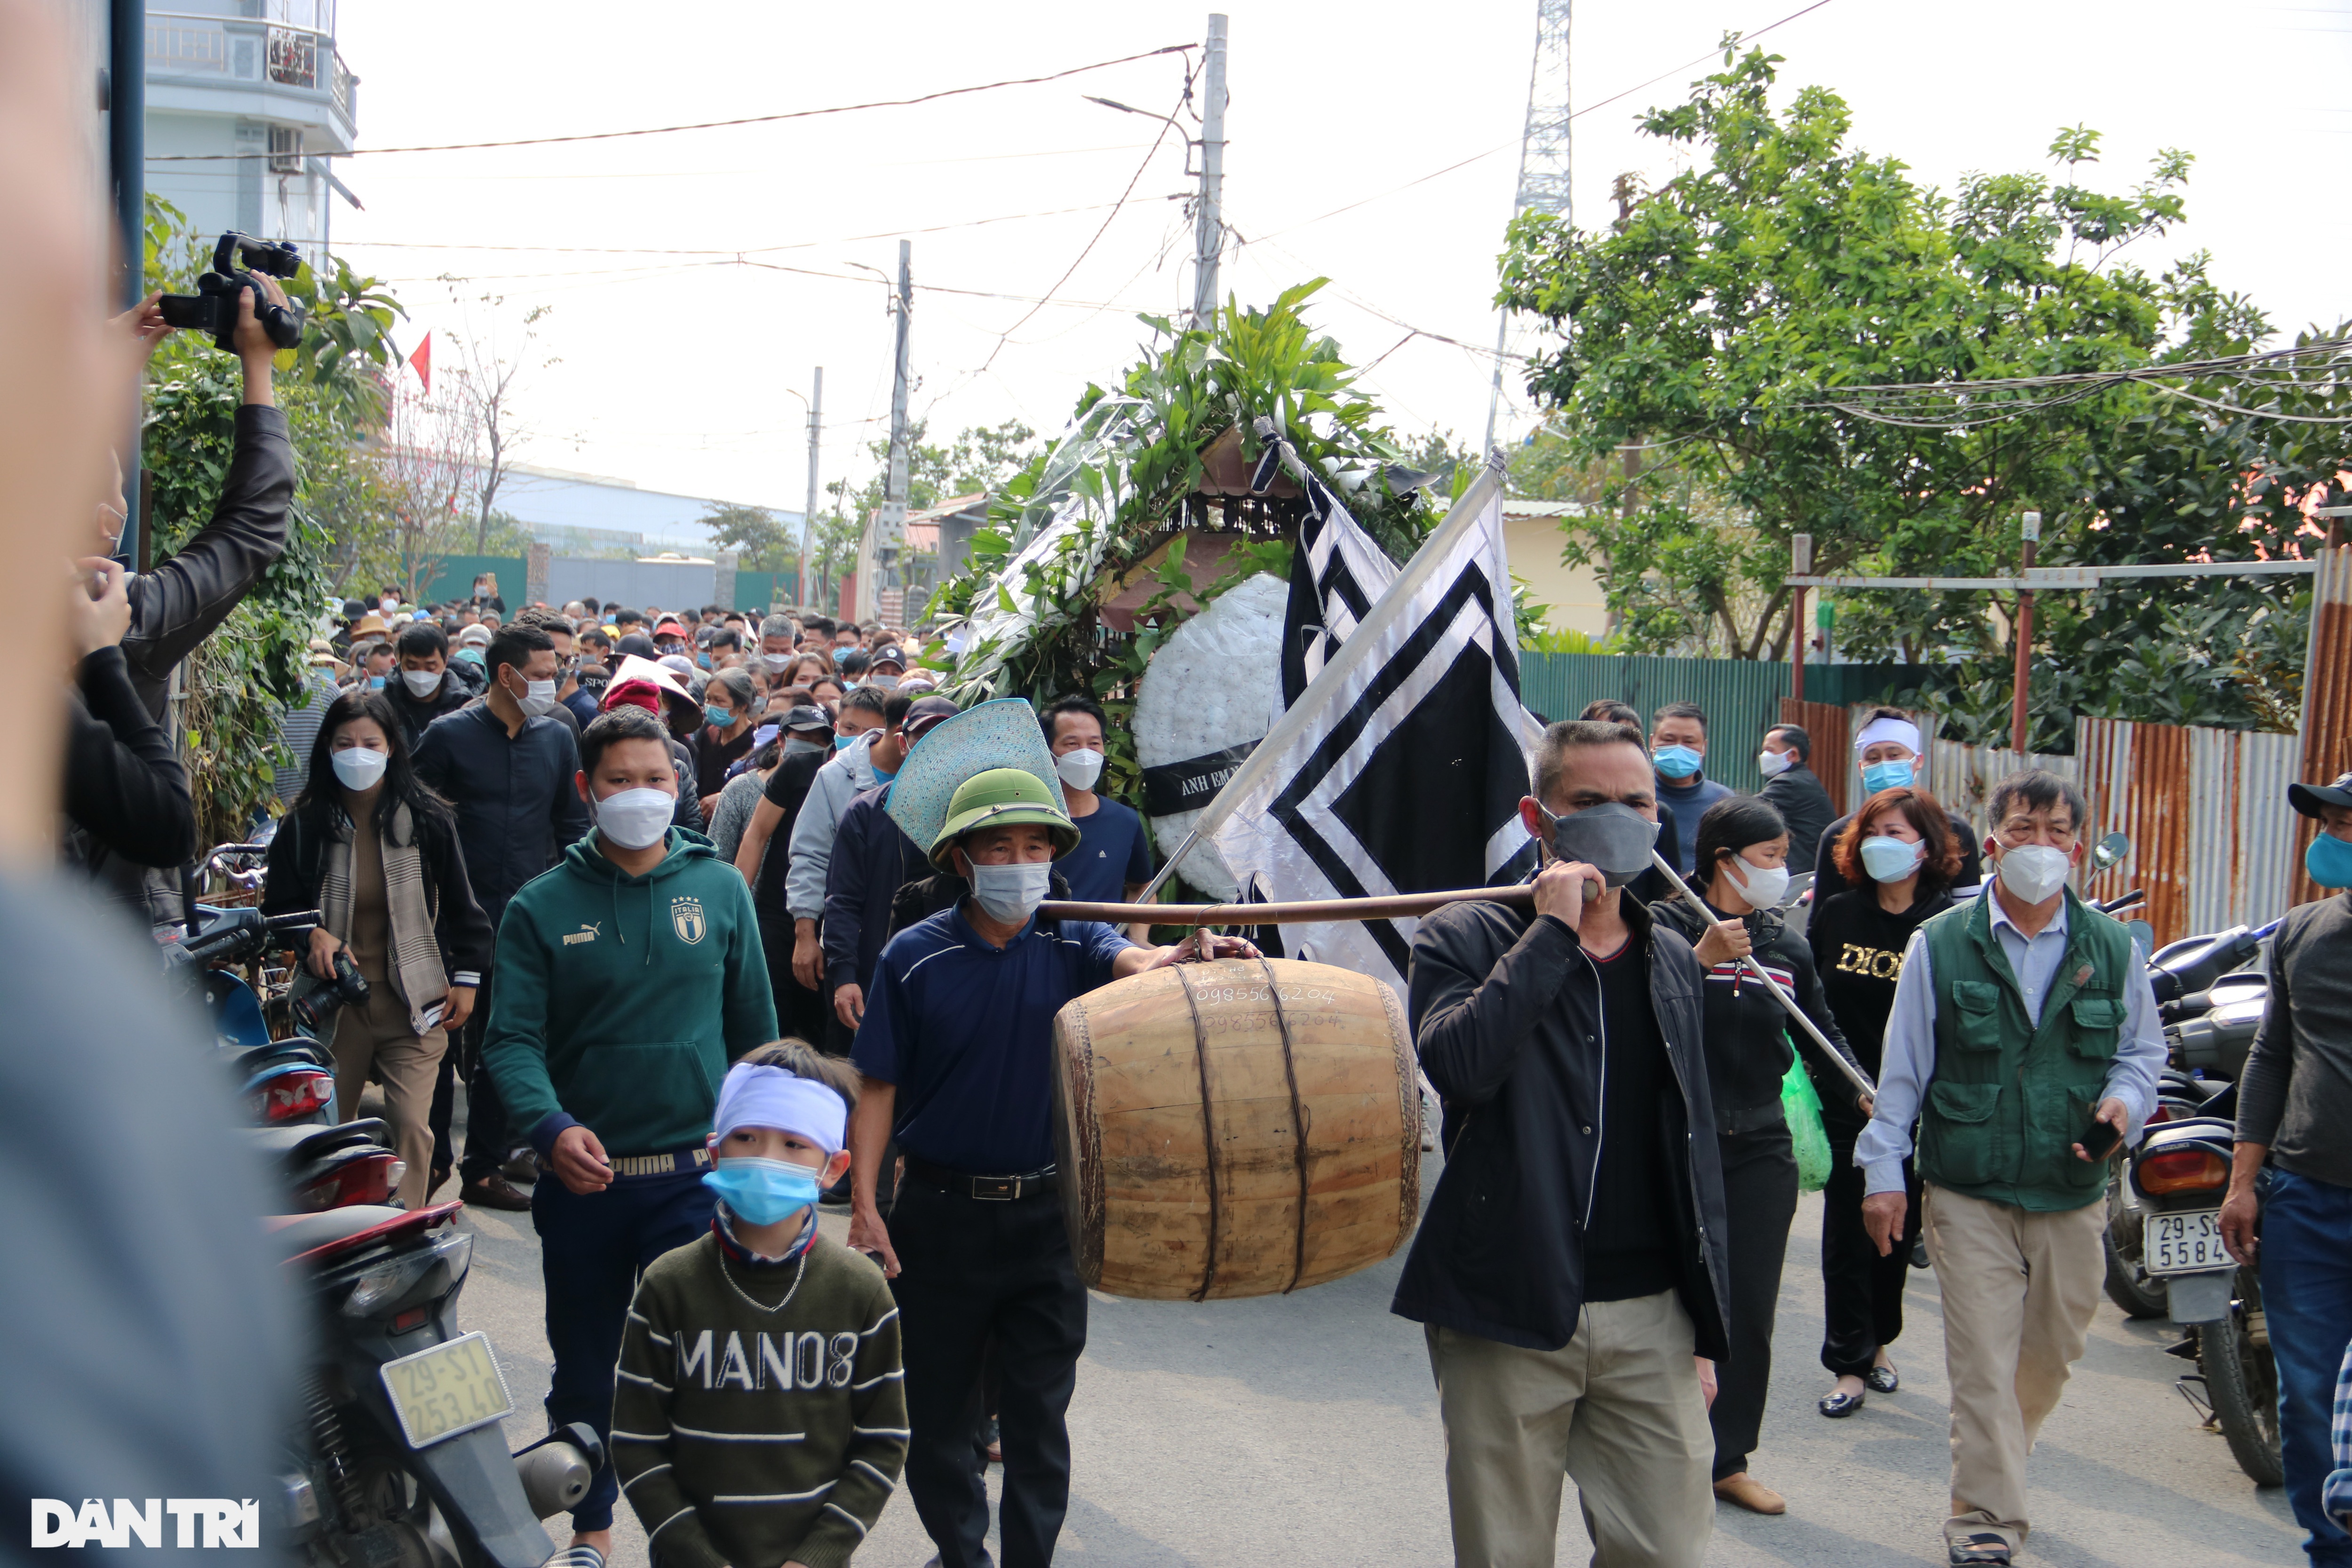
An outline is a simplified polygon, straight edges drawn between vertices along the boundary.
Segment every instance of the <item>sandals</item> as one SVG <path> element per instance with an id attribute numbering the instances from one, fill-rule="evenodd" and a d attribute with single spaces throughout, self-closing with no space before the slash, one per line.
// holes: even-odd
<path id="1" fill-rule="evenodd" d="M 1863 1408 L 1866 1402 L 1864 1394 L 1847 1394 L 1834 1391 L 1818 1401 L 1819 1413 L 1826 1418 L 1836 1419 L 1847 1417 Z"/>
<path id="2" fill-rule="evenodd" d="M 1978 1532 L 1948 1541 L 1948 1562 L 1956 1568 L 1978 1568 L 1981 1565 L 1995 1565 L 1999 1568 L 2006 1568 L 2012 1563 L 2012 1548 L 2002 1536 L 1991 1532 Z"/>

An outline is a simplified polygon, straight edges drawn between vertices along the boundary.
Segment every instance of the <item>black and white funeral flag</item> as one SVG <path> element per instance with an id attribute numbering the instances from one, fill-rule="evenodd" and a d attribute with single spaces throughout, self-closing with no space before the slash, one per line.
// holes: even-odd
<path id="1" fill-rule="evenodd" d="M 1504 542 L 1500 483 L 1490 471 L 1477 479 L 1401 574 L 1326 489 L 1310 484 L 1310 512 L 1294 563 L 1285 655 L 1285 712 L 1219 802 L 1213 841 L 1247 894 L 1262 901 L 1373 896 L 1487 885 L 1529 842 L 1516 811 L 1528 786 L 1528 756 L 1541 728 L 1521 702 L 1512 597 Z M 1412 919 L 1281 927 L 1284 949 L 1404 985 Z"/>

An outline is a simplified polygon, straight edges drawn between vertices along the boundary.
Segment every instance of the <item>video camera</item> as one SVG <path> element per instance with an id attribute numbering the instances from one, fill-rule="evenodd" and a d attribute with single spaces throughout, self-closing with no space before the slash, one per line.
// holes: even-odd
<path id="1" fill-rule="evenodd" d="M 196 294 L 188 296 L 164 294 L 160 300 L 163 320 L 168 326 L 210 333 L 218 348 L 234 353 L 239 294 L 248 288 L 254 292 L 255 315 L 272 342 L 283 350 L 299 346 L 305 316 L 299 304 L 280 305 L 269 300 L 254 273 L 291 279 L 304 265 L 299 252 L 291 241 L 269 243 L 231 230 L 222 236 L 214 253 L 213 269 L 199 277 Z"/>

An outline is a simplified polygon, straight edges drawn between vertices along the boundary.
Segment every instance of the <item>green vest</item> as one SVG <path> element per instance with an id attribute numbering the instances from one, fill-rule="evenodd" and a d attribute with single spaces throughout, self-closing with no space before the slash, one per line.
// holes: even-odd
<path id="1" fill-rule="evenodd" d="M 1991 888 L 1924 924 L 1934 986 L 1936 1060 L 1921 1114 L 1916 1165 L 1925 1180 L 1966 1194 L 2032 1211 L 2072 1211 L 2102 1197 L 2107 1165 L 2077 1159 L 2073 1152 L 2101 1099 L 2126 1015 L 2123 987 L 2132 970 L 2134 953 L 2125 927 L 2066 892 L 2067 949 L 2046 994 L 2038 1028 L 2028 1017 L 2019 982 L 1990 925 Z"/>

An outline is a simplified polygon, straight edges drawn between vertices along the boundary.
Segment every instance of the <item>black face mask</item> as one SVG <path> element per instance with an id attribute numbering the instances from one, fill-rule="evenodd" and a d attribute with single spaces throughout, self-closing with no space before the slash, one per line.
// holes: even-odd
<path id="1" fill-rule="evenodd" d="M 1584 862 L 1600 870 L 1608 888 L 1622 888 L 1650 868 L 1659 826 L 1629 805 L 1612 802 L 1557 816 L 1538 803 L 1536 807 L 1546 827 L 1550 851 L 1562 860 Z"/>

